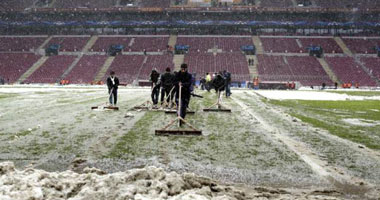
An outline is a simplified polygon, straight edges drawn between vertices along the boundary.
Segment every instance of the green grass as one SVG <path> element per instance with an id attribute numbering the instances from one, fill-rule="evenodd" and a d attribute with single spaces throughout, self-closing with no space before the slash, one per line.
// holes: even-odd
<path id="1" fill-rule="evenodd" d="M 326 130 L 332 134 L 340 137 L 366 146 L 372 149 L 380 149 L 380 125 L 369 127 L 351 125 L 341 120 L 351 118 L 360 119 L 363 121 L 375 121 L 380 122 L 380 112 L 375 110 L 380 110 L 380 101 L 315 101 L 293 100 L 282 101 L 274 100 L 270 100 L 269 103 L 279 106 L 287 108 L 289 114 L 299 119 L 316 127 Z"/>
<path id="2" fill-rule="evenodd" d="M 380 144 L 378 140 L 374 140 L 373 138 L 368 135 L 359 133 L 357 128 L 346 128 L 338 124 L 332 123 L 328 123 L 328 122 L 309 117 L 303 115 L 292 113 L 291 114 L 291 115 L 303 121 L 304 122 L 311 124 L 316 127 L 327 130 L 332 134 L 351 141 L 358 143 L 363 144 L 369 148 L 374 149 L 380 149 Z"/>
<path id="3" fill-rule="evenodd" d="M 11 93 L 0 93 L 0 100 L 4 99 L 11 98 L 19 96 L 19 94 Z"/>
<path id="4" fill-rule="evenodd" d="M 150 126 L 153 118 L 157 117 L 160 113 L 154 112 L 147 112 L 131 129 L 128 133 L 126 133 L 120 138 L 112 149 L 107 157 L 116 158 L 126 158 L 130 159 L 144 154 L 148 157 L 154 152 L 149 152 L 148 147 L 144 146 L 148 144 L 153 141 L 153 133 L 151 133 Z"/>
<path id="5" fill-rule="evenodd" d="M 73 103 L 73 100 L 71 99 L 58 99 L 57 102 L 58 103 L 66 104 L 69 103 Z"/>
<path id="6" fill-rule="evenodd" d="M 26 148 L 20 147 L 19 148 L 18 146 L 19 150 L 24 150 L 26 155 L 38 156 L 46 154 L 50 152 L 55 149 L 56 149 L 57 145 L 57 143 L 53 142 L 44 143 L 40 143 L 37 139 L 33 139 L 31 142 L 24 146 Z"/>
<path id="7" fill-rule="evenodd" d="M 46 138 L 50 137 L 50 133 L 47 131 L 43 131 L 42 133 L 42 137 Z"/>
<path id="8" fill-rule="evenodd" d="M 46 92 L 36 91 L 38 92 L 34 92 L 34 94 L 43 95 L 45 95 L 50 93 L 52 92 Z"/>
<path id="9" fill-rule="evenodd" d="M 34 128 L 30 130 L 23 130 L 15 134 L 13 137 L 18 136 L 19 137 L 23 137 L 28 135 L 32 133 L 32 132 L 37 130 L 38 129 Z"/>
<path id="10" fill-rule="evenodd" d="M 370 120 L 380 120 L 380 112 L 374 110 L 380 110 L 380 101 L 373 100 L 361 101 L 315 101 L 299 100 L 289 101 L 291 100 L 284 101 L 274 100 L 270 100 L 269 103 L 286 107 L 293 108 L 297 110 L 303 110 L 310 111 L 314 112 L 318 114 L 324 114 L 328 113 L 330 114 L 337 113 L 335 114 L 342 113 L 348 115 L 352 118 L 360 118 Z M 341 118 L 338 114 L 334 117 Z"/>
<path id="11" fill-rule="evenodd" d="M 133 160 L 137 158 L 166 157 L 175 157 L 179 159 L 192 160 L 220 165 L 245 169 L 263 167 L 275 168 L 287 163 L 296 163 L 300 161 L 296 155 L 288 151 L 284 150 L 284 146 L 280 149 L 271 146 L 271 142 L 261 135 L 253 132 L 250 127 L 250 123 L 241 119 L 241 112 L 237 111 L 232 113 L 203 112 L 202 109 L 211 106 L 216 100 L 216 94 L 212 93 L 202 92 L 203 99 L 192 98 L 190 108 L 196 111 L 196 115 L 187 115 L 186 120 L 195 127 L 203 131 L 203 136 L 180 136 L 160 137 L 154 136 L 154 129 L 161 128 L 174 118 L 174 115 L 166 115 L 161 112 L 146 112 L 142 118 L 136 122 L 130 130 L 119 138 L 106 157 L 113 158 L 120 158 L 128 160 Z M 228 107 L 239 107 L 230 99 L 223 99 L 223 103 Z M 255 162 L 258 160 L 264 160 L 267 162 Z M 269 152 L 270 156 L 264 156 Z M 277 159 L 280 154 L 281 160 Z"/>

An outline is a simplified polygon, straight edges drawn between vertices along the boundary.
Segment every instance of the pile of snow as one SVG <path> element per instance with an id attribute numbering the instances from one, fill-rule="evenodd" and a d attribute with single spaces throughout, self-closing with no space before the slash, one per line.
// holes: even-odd
<path id="1" fill-rule="evenodd" d="M 66 171 L 58 173 L 54 172 L 51 173 L 40 170 L 32 169 L 28 169 L 21 171 L 15 169 L 13 163 L 10 162 L 0 163 L 0 200 L 6 200 L 29 199 L 39 200 L 46 199 L 68 199 L 72 200 L 87 199 L 134 199 L 139 200 L 161 199 L 182 200 L 191 199 L 208 200 L 206 199 L 221 200 L 233 199 L 241 200 L 246 199 L 244 193 L 230 187 L 218 186 L 216 182 L 206 178 L 198 177 L 193 174 L 186 173 L 182 175 L 173 172 L 169 173 L 165 173 L 162 169 L 154 167 L 149 167 L 141 169 L 136 169 L 110 174 L 106 174 L 100 170 L 93 168 L 85 168 L 82 175 L 71 171 Z"/>
<path id="2" fill-rule="evenodd" d="M 72 171 L 56 172 L 50 172 L 29 168 L 22 170 L 17 170 L 12 162 L 0 163 L 0 200 L 61 200 L 65 199 L 74 200 L 102 200 L 106 199 L 123 200 L 129 199 L 140 200 L 164 199 L 173 200 L 238 200 L 261 199 L 328 199 L 335 200 L 341 193 L 331 190 L 317 190 L 306 192 L 290 192 L 285 190 L 260 187 L 256 187 L 244 192 L 232 186 L 226 186 L 220 185 L 215 181 L 189 173 L 185 173 L 181 175 L 174 172 L 167 173 L 162 169 L 154 167 L 148 167 L 141 169 L 135 169 L 109 174 L 94 168 L 85 168 L 81 174 Z"/>

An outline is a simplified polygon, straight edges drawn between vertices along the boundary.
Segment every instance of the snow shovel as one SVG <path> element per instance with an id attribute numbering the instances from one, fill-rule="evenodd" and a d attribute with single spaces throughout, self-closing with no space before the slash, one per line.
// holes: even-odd
<path id="1" fill-rule="evenodd" d="M 180 86 L 179 91 L 179 103 L 177 113 L 177 117 L 169 122 L 164 128 L 159 130 L 155 130 L 155 135 L 160 136 L 179 135 L 198 135 L 196 136 L 202 135 L 202 131 L 195 128 L 181 117 L 180 115 L 181 105 L 181 94 L 182 86 Z M 177 129 L 170 130 L 169 127 L 170 127 L 176 123 L 177 121 L 178 127 Z M 180 128 L 182 124 L 186 125 L 191 129 L 180 129 Z"/>
<path id="2" fill-rule="evenodd" d="M 120 109 L 116 106 L 112 105 L 109 106 L 105 105 L 106 106 L 102 105 L 104 106 L 95 106 L 91 107 L 92 110 L 101 109 L 99 110 L 107 109 L 114 110 L 118 110 Z M 113 96 L 113 87 L 110 92 L 109 98 L 110 97 L 111 97 L 112 94 Z"/>
<path id="3" fill-rule="evenodd" d="M 149 100 L 147 101 L 142 104 L 138 106 L 133 107 L 132 109 L 135 110 L 151 110 L 153 107 L 153 102 Z M 152 93 L 154 86 L 151 87 L 151 93 L 149 94 L 153 94 Z"/>
<path id="4" fill-rule="evenodd" d="M 164 97 L 164 101 L 160 107 L 162 109 L 169 108 L 169 110 L 172 106 L 172 93 L 175 87 L 173 86 L 168 95 Z M 169 104 L 167 100 L 169 99 Z"/>

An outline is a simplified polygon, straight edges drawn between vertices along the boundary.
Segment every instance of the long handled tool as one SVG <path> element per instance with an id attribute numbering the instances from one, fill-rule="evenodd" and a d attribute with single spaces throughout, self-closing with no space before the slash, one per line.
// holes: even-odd
<path id="1" fill-rule="evenodd" d="M 151 110 L 153 107 L 153 102 L 149 100 L 147 101 L 142 104 L 138 106 L 133 107 L 134 110 Z M 153 83 L 153 86 L 151 88 L 151 95 L 153 90 L 153 89 L 155 85 Z"/>
<path id="2" fill-rule="evenodd" d="M 203 109 L 203 111 L 208 112 L 231 112 L 231 109 L 225 108 L 224 107 L 221 103 L 221 93 L 219 89 L 218 91 L 218 95 L 217 102 L 213 104 L 213 105 L 208 108 Z M 216 108 L 212 108 L 214 107 L 216 106 Z"/>
<path id="3" fill-rule="evenodd" d="M 165 114 L 175 114 L 178 112 L 175 110 L 165 110 Z M 193 111 L 189 109 L 187 109 L 186 113 L 189 114 L 195 114 L 195 111 Z"/>
<path id="4" fill-rule="evenodd" d="M 177 113 L 177 117 L 169 122 L 164 128 L 159 130 L 155 130 L 155 135 L 161 136 L 176 135 L 202 135 L 202 131 L 195 128 L 181 117 L 181 108 L 182 104 L 181 95 L 182 86 L 180 86 L 179 89 L 179 100 Z M 167 129 L 170 127 L 174 124 L 176 123 L 177 121 L 178 128 L 173 130 Z M 186 125 L 191 128 L 189 129 L 180 129 L 181 125 Z"/>
<path id="5" fill-rule="evenodd" d="M 118 107 L 113 105 L 113 104 L 109 106 L 107 106 L 108 103 L 104 104 L 106 105 L 101 106 L 95 106 L 91 107 L 92 110 L 99 109 L 106 109 L 115 110 L 119 110 L 119 109 Z M 110 96 L 109 94 L 108 99 L 112 96 L 111 95 L 113 96 L 113 89 L 115 88 L 112 88 L 110 92 Z M 112 98 L 113 100 L 115 99 L 113 98 Z"/>
<path id="6" fill-rule="evenodd" d="M 176 112 L 176 110 L 165 110 L 165 113 L 168 114 L 175 114 Z M 190 114 L 195 114 L 195 111 L 194 111 L 189 108 L 187 108 L 187 112 L 185 113 Z M 192 93 L 191 92 L 191 96 L 197 97 L 199 98 L 203 98 L 203 96 Z"/>
<path id="7" fill-rule="evenodd" d="M 160 108 L 163 109 L 167 108 L 171 109 L 172 105 L 172 93 L 175 87 L 173 86 L 170 91 L 168 95 L 164 97 L 164 101 L 161 106 Z"/>
<path id="8" fill-rule="evenodd" d="M 133 109 L 140 110 L 148 110 L 152 109 L 153 105 L 153 104 L 152 102 L 148 100 L 149 101 L 147 101 L 142 104 L 138 106 L 133 107 Z"/>

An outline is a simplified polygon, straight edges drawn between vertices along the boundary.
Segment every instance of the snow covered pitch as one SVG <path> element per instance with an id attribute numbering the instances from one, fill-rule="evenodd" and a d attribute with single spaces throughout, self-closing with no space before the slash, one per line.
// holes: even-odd
<path id="1" fill-rule="evenodd" d="M 215 103 L 217 94 L 197 90 L 205 99 L 192 98 L 190 106 L 197 113 L 185 117 L 191 124 L 202 130 L 203 136 L 199 137 L 186 136 L 158 137 L 154 135 L 154 130 L 163 126 L 174 117 L 163 112 L 133 111 L 129 109 L 150 99 L 150 88 L 120 88 L 119 93 L 119 111 L 98 110 L 94 112 L 91 107 L 107 103 L 107 90 L 101 86 L 88 87 L 80 86 L 14 86 L 0 86 L 0 158 L 2 162 L 12 161 L 17 169 L 9 162 L 0 165 L 0 184 L 0 199 L 24 199 L 12 191 L 25 192 L 36 199 L 60 199 L 82 199 L 92 194 L 94 198 L 177 199 L 254 199 L 267 194 L 267 198 L 311 199 L 324 198 L 339 199 L 380 198 L 380 91 L 270 91 L 235 89 L 230 99 L 223 98 L 223 104 L 232 109 L 232 113 L 206 113 L 201 110 Z M 147 173 L 169 176 L 171 171 L 179 174 L 170 176 L 185 185 L 174 194 L 163 186 L 174 180 L 158 179 L 151 185 L 162 189 L 152 190 L 148 185 L 141 190 L 136 189 L 139 184 L 148 184 Z M 114 181 L 119 176 L 129 180 L 136 168 L 144 168 L 144 176 L 133 179 L 129 184 L 118 184 L 121 188 L 107 183 Z M 197 181 L 203 180 L 200 176 L 209 177 L 207 183 L 189 187 L 184 173 L 194 173 Z M 104 190 L 97 191 L 95 182 L 104 186 Z M 117 196 L 101 196 L 102 192 L 113 193 Z M 94 182 L 90 183 L 83 174 L 88 174 Z M 47 183 L 57 185 L 57 188 L 48 187 Z M 19 183 L 28 183 L 22 188 Z M 59 181 L 66 181 L 67 185 Z"/>

